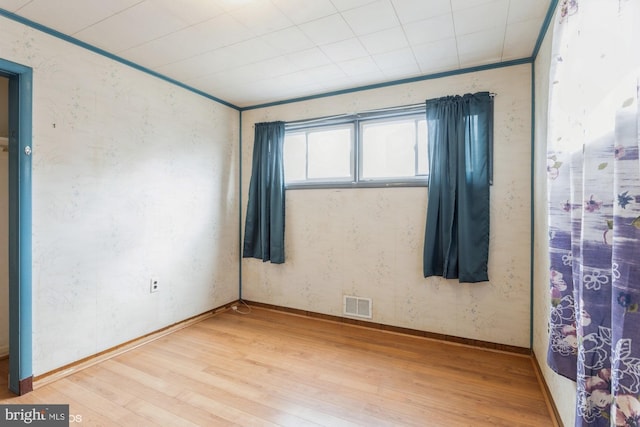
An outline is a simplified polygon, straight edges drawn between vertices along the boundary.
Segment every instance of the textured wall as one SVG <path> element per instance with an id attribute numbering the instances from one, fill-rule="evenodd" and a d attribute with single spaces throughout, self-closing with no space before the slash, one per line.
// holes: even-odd
<path id="1" fill-rule="evenodd" d="M 238 112 L 128 67 L 12 21 L 0 18 L 0 57 L 34 68 L 33 97 L 33 350 L 34 372 L 37 375 L 236 299 L 238 290 L 238 152 Z M 160 277 L 161 291 L 149 294 L 150 276 Z"/>
<path id="2" fill-rule="evenodd" d="M 549 85 L 549 76 L 551 56 L 551 43 L 553 35 L 553 22 L 547 33 L 535 62 L 535 157 L 534 242 L 533 265 L 534 279 L 534 350 L 536 357 L 560 414 L 564 425 L 571 426 L 575 424 L 575 396 L 576 390 L 575 383 L 556 374 L 548 368 L 546 361 L 547 345 L 549 337 L 548 328 L 548 322 L 551 303 L 550 296 L 549 262 L 548 255 L 547 182 L 547 124 Z"/>
<path id="3" fill-rule="evenodd" d="M 466 284 L 435 278 L 425 279 L 422 275 L 422 255 L 427 199 L 427 188 L 292 190 L 286 193 L 286 263 L 278 266 L 248 258 L 243 261 L 243 297 L 250 300 L 341 316 L 343 293 L 372 298 L 374 322 L 529 348 L 530 278 L 531 65 L 516 66 L 377 89 L 248 111 L 242 114 L 243 210 L 245 210 L 250 176 L 254 123 L 275 120 L 293 120 L 423 102 L 427 98 L 487 90 L 498 94 L 495 100 L 495 164 L 491 219 L 492 223 L 489 268 L 490 283 Z"/>

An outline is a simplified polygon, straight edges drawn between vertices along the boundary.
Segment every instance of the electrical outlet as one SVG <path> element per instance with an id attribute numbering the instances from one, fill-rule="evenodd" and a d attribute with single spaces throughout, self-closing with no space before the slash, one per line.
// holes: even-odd
<path id="1" fill-rule="evenodd" d="M 150 280 L 150 293 L 154 293 L 159 291 L 159 279 L 155 277 L 152 277 Z"/>

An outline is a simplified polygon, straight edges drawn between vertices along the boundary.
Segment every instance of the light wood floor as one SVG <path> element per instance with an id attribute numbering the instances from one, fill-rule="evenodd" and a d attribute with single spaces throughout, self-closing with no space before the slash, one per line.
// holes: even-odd
<path id="1" fill-rule="evenodd" d="M 226 312 L 40 388 L 25 396 L 8 398 L 0 393 L 1 403 L 69 403 L 71 415 L 81 415 L 81 426 L 208 426 L 229 425 L 252 426 L 546 426 L 553 425 L 529 357 L 467 347 L 254 308 L 250 315 Z"/>
<path id="2" fill-rule="evenodd" d="M 9 362 L 8 358 L 2 358 L 0 361 L 0 400 L 9 398 L 14 396 L 14 394 L 8 390 L 8 380 Z"/>

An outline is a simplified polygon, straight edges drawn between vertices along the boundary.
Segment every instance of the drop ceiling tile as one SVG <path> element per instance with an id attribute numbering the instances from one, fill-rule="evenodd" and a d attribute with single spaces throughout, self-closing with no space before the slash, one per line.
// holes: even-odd
<path id="1" fill-rule="evenodd" d="M 187 26 L 185 22 L 149 1 L 145 1 L 86 28 L 76 33 L 76 37 L 88 43 L 113 53 L 116 53 L 149 41 Z"/>
<path id="2" fill-rule="evenodd" d="M 459 68 L 458 55 L 455 38 L 446 39 L 414 46 L 413 50 L 422 73 L 426 74 L 438 72 L 448 69 L 455 69 Z"/>
<path id="3" fill-rule="evenodd" d="M 413 52 L 419 64 L 427 64 L 434 63 L 442 59 L 447 59 L 453 57 L 457 57 L 457 46 L 455 38 L 448 38 L 450 39 L 445 39 L 414 46 L 412 48 Z"/>
<path id="4" fill-rule="evenodd" d="M 334 14 L 338 12 L 330 0 L 319 0 L 307 1 L 302 8 L 299 0 L 272 0 L 276 7 L 278 7 L 294 24 L 300 24 Z"/>
<path id="5" fill-rule="evenodd" d="M 457 54 L 449 56 L 443 57 L 436 60 L 428 60 L 423 62 L 419 62 L 420 69 L 422 74 L 431 74 L 455 70 L 460 68 Z"/>
<path id="6" fill-rule="evenodd" d="M 144 64 L 148 68 L 153 68 L 168 64 L 194 56 L 204 52 L 209 49 L 203 49 L 202 42 L 205 40 L 199 37 L 193 37 L 198 34 L 194 27 L 189 27 L 182 30 L 137 46 L 120 52 L 119 56 L 138 64 Z M 196 43 L 192 42 L 196 39 Z"/>
<path id="7" fill-rule="evenodd" d="M 463 9 L 453 13 L 454 22 L 456 35 L 459 36 L 493 28 L 501 27 L 504 28 L 506 24 L 509 4 L 509 0 L 496 0 L 476 7 Z"/>
<path id="8" fill-rule="evenodd" d="M 340 14 L 335 14 L 300 25 L 299 27 L 312 41 L 318 45 L 326 44 L 343 40 L 354 37 L 354 33 L 344 20 Z"/>
<path id="9" fill-rule="evenodd" d="M 190 83 L 204 76 L 216 73 L 249 64 L 261 61 L 278 56 L 276 50 L 259 39 L 251 39 L 246 41 L 212 51 L 170 64 L 155 68 L 160 73 L 187 83 Z"/>
<path id="10" fill-rule="evenodd" d="M 230 45 L 247 40 L 253 37 L 253 33 L 229 14 L 224 14 L 201 23 L 194 26 L 198 31 L 203 39 L 202 41 L 195 41 L 196 44 L 208 46 L 209 50 Z"/>
<path id="11" fill-rule="evenodd" d="M 342 15 L 356 35 L 363 35 L 399 26 L 399 22 L 396 16 L 393 8 L 389 0 L 379 0 L 373 3 L 343 12 Z"/>
<path id="12" fill-rule="evenodd" d="M 66 34 L 73 34 L 80 30 L 96 23 L 118 12 L 131 7 L 140 2 L 142 0 L 116 0 L 112 1 L 96 0 L 36 0 L 29 2 L 19 10 L 20 15 L 35 22 L 46 22 L 48 27 Z M 10 1 L 8 7 L 13 3 L 20 3 L 15 1 Z M 3 3 L 0 7 L 7 8 Z"/>
<path id="13" fill-rule="evenodd" d="M 322 46 L 321 49 L 330 60 L 334 62 L 339 62 L 367 56 L 369 54 L 357 38 L 354 38 L 346 40 Z"/>
<path id="14" fill-rule="evenodd" d="M 391 29 L 378 32 L 362 36 L 359 37 L 360 41 L 370 54 L 375 54 L 387 52 L 404 48 L 408 46 L 408 44 L 405 33 L 401 27 L 396 27 Z"/>
<path id="15" fill-rule="evenodd" d="M 241 104 L 239 106 L 253 105 L 272 102 L 282 99 L 287 99 L 298 98 L 324 92 L 324 88 L 316 82 L 312 82 L 304 84 L 293 85 L 286 82 L 287 81 L 275 80 L 276 81 L 268 80 L 261 82 L 261 86 L 250 86 L 248 89 L 255 100 L 249 98 L 252 102 Z M 240 88 L 241 95 L 248 91 L 243 88 Z"/>
<path id="16" fill-rule="evenodd" d="M 294 26 L 264 35 L 262 38 L 266 43 L 284 53 L 290 53 L 307 49 L 314 47 L 314 43 L 297 27 Z"/>
<path id="17" fill-rule="evenodd" d="M 218 88 L 226 86 L 241 86 L 247 82 L 253 82 L 264 79 L 264 76 L 258 68 L 247 65 L 242 65 L 244 66 L 223 71 L 213 74 L 208 74 L 190 82 L 193 86 L 210 87 L 214 87 Z"/>
<path id="18" fill-rule="evenodd" d="M 321 81 L 325 80 L 329 81 L 336 80 L 343 81 L 346 79 L 346 75 L 337 65 L 333 64 L 326 65 L 304 70 L 306 74 L 313 80 Z"/>
<path id="19" fill-rule="evenodd" d="M 225 13 L 225 10 L 214 2 L 210 1 L 176 0 L 148 0 L 191 25 L 205 21 Z M 110 1 L 104 1 L 107 3 Z"/>
<path id="20" fill-rule="evenodd" d="M 378 66 L 383 71 L 396 67 L 413 65 L 418 66 L 414 55 L 410 47 L 381 54 L 373 55 L 373 58 Z"/>
<path id="21" fill-rule="evenodd" d="M 322 83 L 322 88 L 323 88 L 322 92 L 326 93 L 327 92 L 333 92 L 341 90 L 348 90 L 361 85 L 354 83 L 353 78 L 346 76 L 338 78 L 324 80 Z"/>
<path id="22" fill-rule="evenodd" d="M 288 74 L 295 72 L 302 71 L 292 63 L 289 59 L 284 56 L 279 56 L 274 58 L 270 58 L 256 63 L 252 63 L 244 67 L 257 71 L 259 80 L 271 78 Z M 245 82 L 251 79 L 243 79 Z"/>
<path id="23" fill-rule="evenodd" d="M 549 7 L 550 0 L 533 0 L 531 1 L 511 1 L 509 8 L 508 21 L 510 23 L 525 21 L 532 19 L 537 18 L 542 22 Z"/>
<path id="24" fill-rule="evenodd" d="M 252 33 L 228 14 L 224 14 L 217 17 L 196 25 L 188 27 L 165 36 L 121 52 L 123 57 L 151 68 L 167 64 L 181 60 L 225 46 L 237 43 L 253 37 Z"/>
<path id="25" fill-rule="evenodd" d="M 454 12 L 459 10 L 472 8 L 492 2 L 493 0 L 451 0 L 451 7 Z M 529 0 L 514 0 L 517 1 L 531 1 Z M 537 0 L 532 0 L 535 1 Z"/>
<path id="26" fill-rule="evenodd" d="M 457 39 L 459 61 L 461 67 L 467 67 L 486 64 L 495 63 L 500 61 L 502 55 L 504 40 L 504 30 L 488 30 L 462 36 Z"/>
<path id="27" fill-rule="evenodd" d="M 277 49 L 269 45 L 261 39 L 257 38 L 254 38 L 219 49 L 217 50 L 224 52 L 228 55 L 227 61 L 228 65 L 227 69 L 242 65 L 254 63 L 279 56 L 279 53 Z"/>
<path id="28" fill-rule="evenodd" d="M 209 52 L 169 64 L 154 68 L 159 73 L 185 83 L 189 83 L 205 75 L 212 74 L 224 70 L 227 66 L 228 53 L 222 49 Z"/>
<path id="29" fill-rule="evenodd" d="M 293 25 L 286 15 L 271 3 L 266 1 L 262 1 L 249 4 L 243 7 L 230 12 L 231 15 L 257 35 L 262 35 L 288 27 Z"/>
<path id="30" fill-rule="evenodd" d="M 423 74 L 420 69 L 418 65 L 414 63 L 410 64 L 399 65 L 395 67 L 390 68 L 383 71 L 384 80 L 389 81 L 400 80 L 419 76 Z"/>
<path id="31" fill-rule="evenodd" d="M 348 10 L 368 4 L 373 2 L 376 0 L 332 0 L 332 2 L 339 11 L 343 11 Z"/>
<path id="32" fill-rule="evenodd" d="M 505 33 L 504 27 L 496 30 L 493 29 L 460 36 L 457 39 L 458 54 L 468 54 L 472 53 L 481 54 L 485 54 L 492 57 L 501 56 L 503 48 Z"/>
<path id="33" fill-rule="evenodd" d="M 411 44 L 421 44 L 439 40 L 451 38 L 455 36 L 452 14 L 446 14 L 424 20 L 414 22 L 404 25 L 404 28 L 407 38 Z"/>
<path id="34" fill-rule="evenodd" d="M 313 86 L 317 85 L 317 79 L 312 76 L 312 75 L 305 71 L 295 71 L 297 72 L 290 73 L 283 75 L 267 79 L 263 82 L 268 86 L 272 85 L 283 88 L 290 87 L 300 87 Z"/>
<path id="35" fill-rule="evenodd" d="M 508 25 L 506 31 L 502 60 L 508 60 L 531 57 L 540 29 L 540 21 L 536 19 L 523 21 Z"/>
<path id="36" fill-rule="evenodd" d="M 287 57 L 293 64 L 301 69 L 307 69 L 330 64 L 331 62 L 327 56 L 318 48 L 313 48 L 302 51 L 297 52 L 287 55 Z"/>
<path id="37" fill-rule="evenodd" d="M 374 73 L 382 76 L 382 75 L 376 63 L 369 55 L 365 57 L 359 58 L 341 62 L 337 64 L 343 72 L 348 76 L 351 77 L 368 74 L 369 75 Z"/>
<path id="38" fill-rule="evenodd" d="M 225 10 L 225 11 L 230 12 L 250 5 L 256 1 L 254 0 L 212 0 L 219 6 Z"/>
<path id="39" fill-rule="evenodd" d="M 384 82 L 388 80 L 384 73 L 380 71 L 375 71 L 375 72 L 359 74 L 351 76 L 349 76 L 350 81 L 348 85 L 349 88 L 355 88 L 367 86 Z"/>
<path id="40" fill-rule="evenodd" d="M 451 7 L 450 0 L 430 0 L 427 5 L 424 0 L 392 0 L 392 3 L 401 22 L 404 24 L 429 18 L 449 13 L 451 13 Z"/>
<path id="41" fill-rule="evenodd" d="M 478 52 L 472 52 L 465 54 L 460 54 L 459 57 L 460 67 L 465 68 L 474 67 L 484 65 L 494 64 L 500 61 L 500 55 L 489 56 L 485 54 Z"/>
<path id="42" fill-rule="evenodd" d="M 239 85 L 243 83 L 268 79 L 298 71 L 285 57 L 277 57 L 245 65 L 220 72 L 213 76 L 213 80 L 224 80 L 230 84 Z M 211 77 L 207 77 L 209 80 Z"/>
<path id="43" fill-rule="evenodd" d="M 234 73 L 230 73 L 225 71 L 204 75 L 190 81 L 189 80 L 189 85 L 208 92 L 216 93 L 216 96 L 222 96 L 222 87 L 231 86 L 238 87 L 247 81 L 251 81 L 260 76 L 257 76 L 255 70 L 241 68 L 243 67 L 234 69 Z"/>
<path id="44" fill-rule="evenodd" d="M 32 0 L 0 0 L 0 8 L 7 10 L 11 12 L 15 12 L 26 4 L 32 2 Z"/>

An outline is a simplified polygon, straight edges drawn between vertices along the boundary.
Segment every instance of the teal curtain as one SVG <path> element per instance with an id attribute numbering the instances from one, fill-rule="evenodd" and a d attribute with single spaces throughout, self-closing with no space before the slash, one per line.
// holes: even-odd
<path id="1" fill-rule="evenodd" d="M 284 230 L 285 212 L 283 154 L 283 146 L 285 130 L 284 122 L 273 122 L 269 123 L 256 123 L 255 128 L 252 169 L 245 225 L 243 253 L 243 258 L 256 258 L 278 264 L 284 263 Z"/>
<path id="2" fill-rule="evenodd" d="M 460 282 L 477 282 L 488 281 L 487 269 L 490 219 L 489 200 L 493 115 L 493 97 L 487 92 L 460 96 L 450 96 L 426 101 L 426 112 L 428 128 L 428 146 L 430 170 L 428 193 L 428 204 L 424 248 L 424 277 L 441 276 L 450 279 L 458 278 Z"/>

